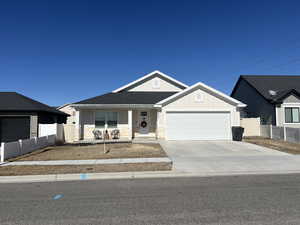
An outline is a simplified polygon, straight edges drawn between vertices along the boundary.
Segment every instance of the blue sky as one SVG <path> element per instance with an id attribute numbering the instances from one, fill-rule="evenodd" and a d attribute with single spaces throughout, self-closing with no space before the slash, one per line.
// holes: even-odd
<path id="1" fill-rule="evenodd" d="M 0 1 L 0 91 L 16 91 L 50 105 L 57 105 L 77 101 L 111 91 L 154 70 L 159 70 L 189 85 L 200 81 L 229 94 L 240 74 L 300 74 L 300 1 L 254 1 L 226 1 L 178 1 L 174 0 L 104 1 L 42 1 L 17 1 Z"/>

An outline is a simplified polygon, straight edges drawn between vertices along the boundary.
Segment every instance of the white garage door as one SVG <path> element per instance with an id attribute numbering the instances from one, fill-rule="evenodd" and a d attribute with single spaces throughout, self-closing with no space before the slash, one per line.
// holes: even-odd
<path id="1" fill-rule="evenodd" d="M 227 140 L 231 139 L 230 124 L 230 112 L 166 112 L 166 136 L 167 140 Z"/>

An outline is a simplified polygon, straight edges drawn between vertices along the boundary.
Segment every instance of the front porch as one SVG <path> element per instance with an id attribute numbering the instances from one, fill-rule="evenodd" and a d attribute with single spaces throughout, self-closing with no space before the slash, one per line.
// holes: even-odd
<path id="1" fill-rule="evenodd" d="M 103 137 L 99 140 L 95 139 L 93 131 L 97 130 L 101 131 L 103 135 L 106 134 L 106 142 L 122 142 L 130 140 L 130 141 L 135 138 L 148 138 L 155 139 L 159 138 L 158 119 L 160 115 L 160 109 L 152 107 L 139 108 L 126 108 L 128 109 L 120 108 L 95 108 L 91 109 L 87 108 L 77 108 L 75 114 L 75 143 L 79 143 L 83 144 L 87 142 L 98 143 L 103 143 Z M 120 135 L 118 139 L 113 139 L 111 132 L 118 129 Z"/>

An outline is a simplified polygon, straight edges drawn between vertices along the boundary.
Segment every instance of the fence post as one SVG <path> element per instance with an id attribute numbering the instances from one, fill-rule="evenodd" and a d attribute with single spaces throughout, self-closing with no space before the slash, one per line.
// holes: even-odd
<path id="1" fill-rule="evenodd" d="M 19 144 L 19 150 L 21 156 L 22 154 L 22 140 L 20 140 L 22 139 L 18 140 Z"/>
<path id="2" fill-rule="evenodd" d="M 283 126 L 284 137 L 284 141 L 288 140 L 287 139 L 286 130 L 286 126 Z"/>
<path id="3" fill-rule="evenodd" d="M 0 162 L 3 163 L 5 159 L 4 151 L 5 149 L 5 143 L 3 142 L 1 143 L 0 152 Z"/>
<path id="4" fill-rule="evenodd" d="M 271 123 L 270 128 L 270 139 L 272 139 L 273 138 L 272 125 Z"/>
<path id="5" fill-rule="evenodd" d="M 37 143 L 37 137 L 34 137 L 35 143 L 36 145 Z"/>

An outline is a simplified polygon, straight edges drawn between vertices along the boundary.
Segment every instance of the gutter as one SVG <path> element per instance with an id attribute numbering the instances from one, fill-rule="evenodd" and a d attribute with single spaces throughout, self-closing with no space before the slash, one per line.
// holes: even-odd
<path id="1" fill-rule="evenodd" d="M 152 104 L 71 104 L 70 106 L 75 108 L 88 109 L 106 108 L 140 108 L 154 108 L 154 105 Z"/>

